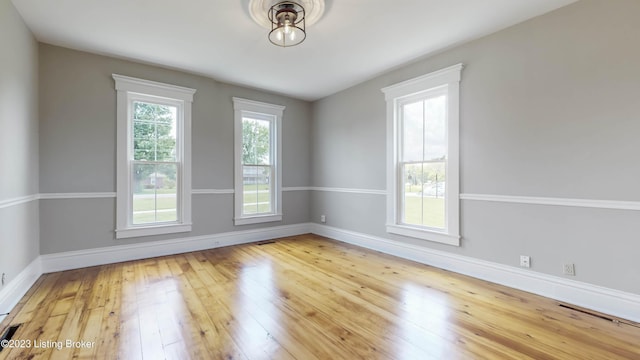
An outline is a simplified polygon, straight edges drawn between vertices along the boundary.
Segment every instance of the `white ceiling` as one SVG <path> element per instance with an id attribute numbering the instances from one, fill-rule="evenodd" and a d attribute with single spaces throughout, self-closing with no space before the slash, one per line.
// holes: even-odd
<path id="1" fill-rule="evenodd" d="M 269 43 L 266 30 L 251 19 L 246 0 L 11 0 L 39 41 L 70 48 L 146 62 L 208 76 L 221 81 L 258 88 L 308 100 L 315 100 L 349 87 L 416 58 L 477 38 L 569 4 L 575 0 L 326 0 L 325 14 L 317 23 L 307 28 L 307 38 L 301 45 L 282 49 Z"/>

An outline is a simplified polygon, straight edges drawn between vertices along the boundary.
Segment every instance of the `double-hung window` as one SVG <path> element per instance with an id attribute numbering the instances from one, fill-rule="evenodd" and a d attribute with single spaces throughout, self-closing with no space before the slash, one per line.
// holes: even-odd
<path id="1" fill-rule="evenodd" d="M 384 88 L 387 105 L 388 161 L 388 177 L 389 191 L 387 203 L 387 231 L 391 233 L 459 246 L 459 137 L 458 133 L 459 115 L 459 86 L 462 63 L 439 71 Z"/>
<path id="2" fill-rule="evenodd" d="M 277 221 L 282 221 L 281 178 L 281 120 L 285 107 L 233 97 L 234 104 L 235 160 L 235 211 L 234 224 L 239 225 Z"/>
<path id="3" fill-rule="evenodd" d="M 191 106 L 195 90 L 176 86 L 122 76 L 114 74 L 117 93 L 117 211 L 116 238 L 122 238 L 191 231 L 191 160 L 190 152 L 191 130 Z"/>

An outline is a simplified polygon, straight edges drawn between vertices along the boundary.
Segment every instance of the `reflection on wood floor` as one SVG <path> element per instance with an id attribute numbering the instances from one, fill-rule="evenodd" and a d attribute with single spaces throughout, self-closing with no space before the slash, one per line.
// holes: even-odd
<path id="1" fill-rule="evenodd" d="M 640 328 L 614 323 L 561 307 L 552 300 L 313 235 L 282 238 L 271 244 L 250 244 L 43 275 L 3 323 L 1 330 L 10 325 L 21 324 L 12 340 L 32 343 L 26 348 L 5 348 L 0 354 L 0 359 L 117 359 L 480 359 L 640 359 Z"/>

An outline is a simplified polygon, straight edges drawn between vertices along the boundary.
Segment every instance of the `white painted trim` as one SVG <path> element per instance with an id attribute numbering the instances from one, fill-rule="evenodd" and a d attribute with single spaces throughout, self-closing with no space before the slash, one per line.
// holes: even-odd
<path id="1" fill-rule="evenodd" d="M 34 195 L 30 195 L 19 197 L 11 198 L 4 200 L 0 200 L 0 209 L 6 208 L 26 203 L 39 199 L 39 195 L 37 194 L 32 194 Z"/>
<path id="2" fill-rule="evenodd" d="M 44 193 L 39 195 L 39 199 L 79 199 L 102 198 L 116 198 L 116 192 L 94 192 L 92 193 Z M 207 194 L 211 195 L 216 194 L 233 194 L 235 189 L 192 189 L 191 193 L 198 195 Z"/>
<path id="3" fill-rule="evenodd" d="M 330 192 L 353 193 L 366 194 L 385 195 L 387 194 L 386 190 L 365 189 L 349 188 L 316 187 L 308 186 L 301 186 L 297 187 L 283 187 L 282 190 L 283 192 L 304 191 L 321 191 Z M 232 194 L 235 192 L 234 189 L 195 189 L 191 191 L 194 194 Z"/>
<path id="4" fill-rule="evenodd" d="M 539 197 L 517 196 L 482 194 L 461 194 L 459 199 L 466 200 L 498 202 L 526 204 L 559 206 L 580 207 L 608 209 L 640 211 L 640 201 L 621 201 L 605 200 L 583 199 L 561 198 Z"/>
<path id="5" fill-rule="evenodd" d="M 281 221 L 282 215 L 282 120 L 285 106 L 271 104 L 233 97 L 234 115 L 234 209 L 234 225 L 242 225 L 270 221 Z M 255 215 L 243 215 L 243 166 L 242 162 L 243 120 L 246 113 L 254 113 L 251 115 L 270 122 L 271 126 L 270 139 L 270 164 L 272 171 L 270 181 L 272 185 L 271 202 L 272 208 L 270 213 L 263 213 Z"/>
<path id="6" fill-rule="evenodd" d="M 240 218 L 234 219 L 234 225 L 238 226 L 239 225 L 245 225 L 262 223 L 273 222 L 277 222 L 282 221 L 282 214 L 270 214 L 268 215 L 247 216 Z"/>
<path id="7" fill-rule="evenodd" d="M 241 110 L 259 113 L 265 113 L 281 117 L 286 107 L 281 105 L 278 105 L 262 102 L 236 97 L 233 97 L 234 108 L 240 109 Z"/>
<path id="8" fill-rule="evenodd" d="M 301 223 L 303 224 L 288 225 L 199 236 L 115 246 L 92 249 L 41 255 L 42 267 L 42 272 L 47 273 L 127 261 L 191 252 L 272 239 L 309 233 L 310 223 Z"/>
<path id="9" fill-rule="evenodd" d="M 191 231 L 191 198 L 192 194 L 191 151 L 192 102 L 196 90 L 173 85 L 119 75 L 112 73 L 117 94 L 116 109 L 116 153 L 116 238 L 151 235 L 187 231 Z M 178 218 L 176 224 L 171 226 L 153 224 L 145 230 L 133 224 L 131 215 L 133 211 L 132 196 L 133 192 L 132 185 L 131 167 L 133 156 L 133 146 L 132 119 L 131 110 L 133 102 L 138 100 L 155 103 L 161 103 L 173 106 L 177 109 L 176 120 L 177 133 L 176 140 L 176 162 L 179 166 L 177 177 L 178 182 L 177 197 Z"/>
<path id="10" fill-rule="evenodd" d="M 458 64 L 395 84 L 381 89 L 385 95 L 386 105 L 386 168 L 388 189 L 386 203 L 386 217 L 387 229 L 395 233 L 430 241 L 454 245 L 460 237 L 459 186 L 459 109 L 460 83 L 463 64 Z M 444 229 L 437 236 L 433 236 L 433 232 L 416 228 L 409 229 L 402 222 L 403 196 L 404 188 L 401 171 L 403 161 L 402 157 L 403 127 L 404 119 L 402 113 L 402 109 L 405 103 L 424 100 L 433 96 L 447 94 L 446 142 L 447 150 L 445 163 L 446 169 L 445 217 Z"/>
<path id="11" fill-rule="evenodd" d="M 12 198 L 0 201 L 0 209 L 9 207 L 41 199 L 46 200 L 75 199 L 115 198 L 116 198 L 116 192 L 80 192 L 78 193 L 43 193 L 20 197 Z M 302 187 L 283 187 L 282 192 L 297 191 L 322 191 L 329 192 L 352 193 L 382 195 L 386 195 L 386 190 L 360 189 L 321 187 L 300 186 Z M 191 193 L 195 195 L 209 195 L 234 194 L 235 189 L 192 189 Z"/>
<path id="12" fill-rule="evenodd" d="M 102 198 L 116 198 L 116 192 L 90 192 L 88 193 L 43 193 L 39 194 L 39 199 L 81 199 Z"/>
<path id="13" fill-rule="evenodd" d="M 461 72 L 464 67 L 465 66 L 461 63 L 445 68 L 417 77 L 398 83 L 382 88 L 381 90 L 385 95 L 385 100 L 389 101 L 396 98 L 416 94 L 435 87 L 442 86 L 443 84 L 460 82 L 461 76 Z"/>
<path id="14" fill-rule="evenodd" d="M 235 190 L 233 189 L 192 189 L 192 194 L 209 195 L 228 194 L 234 194 Z"/>
<path id="15" fill-rule="evenodd" d="M 41 261 L 40 257 L 35 259 L 12 280 L 5 285 L 0 291 L 0 314 L 8 313 L 17 305 L 20 300 L 27 292 L 42 274 Z M 3 319 L 0 316 L 0 321 Z"/>
<path id="16" fill-rule="evenodd" d="M 260 241 L 309 233 L 312 224 L 306 223 L 232 232 L 160 241 L 133 244 L 41 255 L 33 261 L 11 281 L 0 290 L 0 314 L 9 313 L 33 285 L 42 274 L 134 260 L 170 255 Z M 1 322 L 5 316 L 0 316 Z"/>
<path id="17" fill-rule="evenodd" d="M 303 186 L 301 187 L 283 187 L 282 190 L 283 192 L 290 191 L 311 191 L 312 189 L 312 188 L 307 186 Z"/>
<path id="18" fill-rule="evenodd" d="M 460 236 L 454 236 L 446 233 L 428 229 L 418 228 L 413 228 L 409 226 L 399 225 L 393 224 L 389 224 L 385 226 L 387 232 L 399 235 L 416 238 L 424 240 L 436 242 L 454 246 L 460 246 Z"/>
<path id="19" fill-rule="evenodd" d="M 282 190 L 283 192 L 296 191 L 318 191 L 329 192 L 350 193 L 365 194 L 384 195 L 388 194 L 386 190 L 367 189 L 349 188 L 322 187 L 307 186 L 301 186 L 297 187 L 283 187 Z"/>
<path id="20" fill-rule="evenodd" d="M 633 321 L 640 322 L 640 295 L 607 288 L 522 269 L 505 265 L 427 248 L 392 240 L 340 229 L 319 224 L 312 224 L 311 231 L 312 233 L 421 263 L 525 291 Z"/>
<path id="21" fill-rule="evenodd" d="M 304 234 L 309 232 L 366 248 L 448 270 L 522 290 L 630 320 L 640 323 L 640 295 L 602 287 L 495 263 L 413 245 L 369 235 L 313 223 L 298 224 L 232 232 L 168 240 L 42 255 L 35 260 L 0 291 L 0 313 L 9 312 L 36 281 L 41 274 L 107 264 L 209 249 Z"/>
<path id="22" fill-rule="evenodd" d="M 515 203 L 522 204 L 544 205 L 609 209 L 621 210 L 640 211 L 640 201 L 624 201 L 610 200 L 543 197 L 514 196 L 508 195 L 476 194 L 464 193 L 459 195 L 461 200 Z M 84 193 L 44 193 L 12 198 L 0 201 L 0 209 L 17 205 L 40 199 L 81 199 L 104 198 L 116 198 L 116 192 L 86 192 Z M 388 195 L 386 190 L 348 188 L 318 187 L 305 186 L 301 187 L 284 187 L 281 191 L 315 191 L 379 195 Z M 233 194 L 235 189 L 193 189 L 191 194 Z"/>
<path id="23" fill-rule="evenodd" d="M 328 192 L 351 193 L 364 194 L 381 195 L 387 195 L 387 191 L 385 190 L 366 189 L 348 188 L 325 187 L 310 187 L 311 190 L 318 191 Z"/>
<path id="24" fill-rule="evenodd" d="M 112 74 L 112 76 L 115 81 L 115 90 L 120 91 L 142 94 L 152 94 L 155 96 L 163 97 L 171 99 L 179 99 L 188 102 L 192 102 L 196 90 L 194 89 L 158 82 L 136 78 L 116 74 Z"/>

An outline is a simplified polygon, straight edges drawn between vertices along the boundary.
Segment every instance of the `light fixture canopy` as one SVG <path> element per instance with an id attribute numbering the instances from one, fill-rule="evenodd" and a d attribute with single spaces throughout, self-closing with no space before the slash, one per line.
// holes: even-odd
<path id="1" fill-rule="evenodd" d="M 277 46 L 286 47 L 294 46 L 299 44 L 306 39 L 305 20 L 305 9 L 298 3 L 291 1 L 282 1 L 270 7 L 268 14 L 268 18 L 271 25 L 271 30 L 268 36 L 270 42 Z"/>

